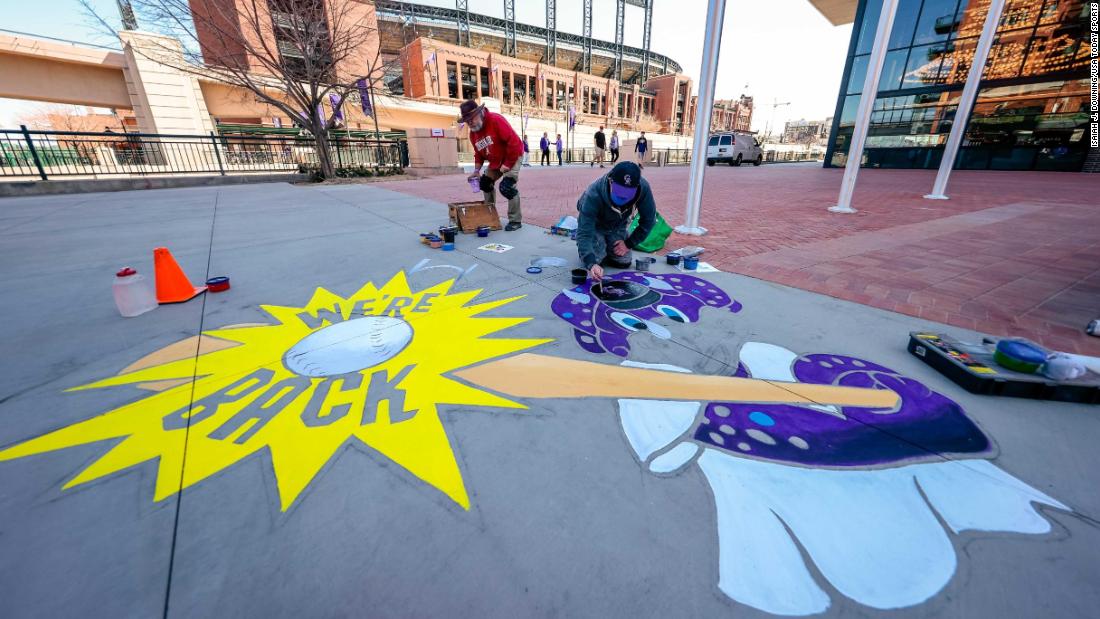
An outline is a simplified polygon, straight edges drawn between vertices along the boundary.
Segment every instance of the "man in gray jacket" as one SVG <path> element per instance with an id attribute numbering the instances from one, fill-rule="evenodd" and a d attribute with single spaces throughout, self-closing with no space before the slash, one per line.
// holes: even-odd
<path id="1" fill-rule="evenodd" d="M 649 185 L 641 176 L 641 170 L 635 162 L 621 161 L 612 168 L 609 173 L 599 178 L 587 188 L 578 201 L 577 207 L 579 212 L 577 236 L 578 252 L 582 263 L 594 280 L 599 281 L 604 277 L 603 265 L 618 268 L 629 268 L 632 262 L 631 249 L 646 239 L 655 224 L 656 218 L 655 202 Z M 627 229 L 636 212 L 640 221 L 632 234 L 627 235 Z"/>

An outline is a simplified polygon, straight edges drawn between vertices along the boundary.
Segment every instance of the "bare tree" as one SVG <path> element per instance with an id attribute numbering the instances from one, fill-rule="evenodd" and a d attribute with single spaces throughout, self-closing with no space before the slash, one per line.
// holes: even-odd
<path id="1" fill-rule="evenodd" d="M 347 103 L 358 100 L 361 92 L 370 94 L 381 82 L 386 69 L 379 53 L 377 22 L 368 18 L 373 11 L 373 0 L 129 0 L 136 20 L 145 29 L 180 41 L 184 52 L 170 45 L 139 52 L 157 62 L 176 69 L 247 89 L 258 101 L 279 109 L 312 134 L 322 175 L 328 179 L 335 173 L 328 131 L 339 124 L 338 114 L 323 111 L 326 101 L 348 114 Z M 116 27 L 91 7 L 87 0 L 79 0 L 94 19 L 117 35 Z"/>
<path id="2" fill-rule="evenodd" d="M 30 127 L 43 130 L 79 132 L 97 132 L 108 128 L 114 131 L 122 131 L 122 124 L 116 115 L 103 114 L 82 110 L 75 106 L 62 104 L 42 104 L 20 118 L 20 122 Z"/>

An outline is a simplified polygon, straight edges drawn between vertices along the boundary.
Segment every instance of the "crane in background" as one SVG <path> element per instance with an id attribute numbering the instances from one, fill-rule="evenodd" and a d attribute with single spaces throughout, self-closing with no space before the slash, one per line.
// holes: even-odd
<path id="1" fill-rule="evenodd" d="M 792 102 L 780 102 L 776 99 L 773 99 L 773 104 L 764 104 L 763 106 L 771 106 L 771 113 L 765 130 L 764 141 L 770 139 L 771 134 L 770 132 L 772 124 L 774 120 L 774 115 L 777 107 L 785 106 L 789 106 Z"/>

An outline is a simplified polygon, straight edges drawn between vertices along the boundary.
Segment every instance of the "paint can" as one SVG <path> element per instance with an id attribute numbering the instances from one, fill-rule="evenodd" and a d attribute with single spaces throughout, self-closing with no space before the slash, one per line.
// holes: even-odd
<path id="1" fill-rule="evenodd" d="M 677 253 L 670 253 L 666 255 L 666 264 L 674 266 L 679 265 L 681 260 L 681 255 Z"/>
<path id="2" fill-rule="evenodd" d="M 1086 330 L 1086 334 L 1093 336 L 1100 337 L 1100 319 L 1094 319 L 1087 325 Z"/>
<path id="3" fill-rule="evenodd" d="M 539 274 L 542 272 L 542 268 L 537 266 L 529 266 L 531 267 L 527 267 L 526 272 L 530 274 Z"/>
<path id="4" fill-rule="evenodd" d="M 435 235 L 432 235 L 428 237 L 429 246 L 434 249 L 438 249 L 442 247 L 444 241 L 440 237 Z"/>
<path id="5" fill-rule="evenodd" d="M 635 259 L 635 266 L 636 270 L 641 271 L 649 271 L 651 266 L 656 260 L 651 257 L 644 257 Z"/>
<path id="6" fill-rule="evenodd" d="M 442 244 L 442 250 L 445 251 L 453 251 L 455 250 L 455 246 L 454 242 L 448 242 L 444 241 Z"/>
<path id="7" fill-rule="evenodd" d="M 221 292 L 230 289 L 230 279 L 226 276 L 220 276 L 211 278 L 206 281 L 207 290 L 214 293 Z"/>
<path id="8" fill-rule="evenodd" d="M 456 234 L 456 228 L 451 226 L 447 226 L 439 228 L 440 235 L 445 243 L 454 243 Z"/>
<path id="9" fill-rule="evenodd" d="M 489 236 L 490 228 L 487 226 L 479 226 L 476 231 L 478 238 L 485 238 Z"/>
<path id="10" fill-rule="evenodd" d="M 699 262 L 699 258 L 696 256 L 692 256 L 688 257 L 683 257 L 683 267 L 685 270 L 689 270 L 693 271 L 697 269 Z"/>
<path id="11" fill-rule="evenodd" d="M 587 270 L 582 268 L 576 268 L 571 271 L 572 277 L 572 283 L 576 285 L 580 285 L 584 284 L 587 280 L 588 274 Z"/>
<path id="12" fill-rule="evenodd" d="M 425 245 L 429 244 L 430 238 L 434 235 L 431 233 L 422 233 L 418 236 L 420 236 L 420 242 Z"/>

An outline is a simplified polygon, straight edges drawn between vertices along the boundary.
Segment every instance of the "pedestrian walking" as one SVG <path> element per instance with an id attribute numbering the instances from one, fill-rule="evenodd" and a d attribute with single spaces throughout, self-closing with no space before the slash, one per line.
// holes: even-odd
<path id="1" fill-rule="evenodd" d="M 562 165 L 563 142 L 561 134 L 559 132 L 556 139 L 556 151 L 558 163 L 558 167 Z"/>
<path id="2" fill-rule="evenodd" d="M 618 161 L 620 145 L 617 130 L 613 130 L 610 140 L 609 147 L 611 155 L 610 163 L 614 164 Z"/>
<path id="3" fill-rule="evenodd" d="M 606 145 L 606 137 L 603 131 L 603 126 L 600 126 L 598 131 L 594 134 L 595 154 L 593 160 L 590 164 L 591 167 L 598 163 L 600 168 L 604 168 L 604 156 Z"/>
<path id="4" fill-rule="evenodd" d="M 544 133 L 540 141 L 541 160 L 540 165 L 546 166 L 547 165 L 551 165 L 550 156 L 550 151 L 549 149 L 550 145 L 547 132 Z"/>
<path id="5" fill-rule="evenodd" d="M 523 136 L 523 151 L 522 166 L 529 167 L 529 151 L 528 138 L 525 133 Z"/>
<path id="6" fill-rule="evenodd" d="M 513 231 L 522 227 L 522 217 L 519 191 L 517 187 L 519 176 L 519 163 L 523 154 L 523 142 L 504 116 L 490 111 L 472 99 L 461 103 L 459 121 L 467 124 L 470 131 L 469 138 L 475 150 L 473 172 L 468 178 L 470 182 L 477 180 L 484 195 L 485 204 L 495 204 L 496 181 L 501 180 L 499 188 L 501 195 L 508 199 L 508 222 L 504 231 Z M 483 175 L 481 171 L 484 162 L 488 162 L 488 169 Z"/>
<path id="7" fill-rule="evenodd" d="M 635 154 L 639 166 L 644 168 L 644 164 L 646 160 L 646 156 L 648 148 L 648 142 L 645 136 L 645 132 L 643 130 L 635 144 Z"/>

